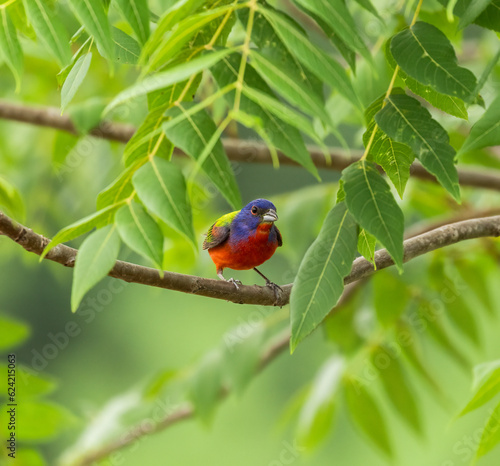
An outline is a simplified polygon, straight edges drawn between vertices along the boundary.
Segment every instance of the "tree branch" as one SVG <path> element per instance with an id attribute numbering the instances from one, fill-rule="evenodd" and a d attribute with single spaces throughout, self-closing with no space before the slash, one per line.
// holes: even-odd
<path id="1" fill-rule="evenodd" d="M 0 119 L 5 119 L 62 130 L 77 135 L 78 131 L 68 116 L 62 116 L 58 109 L 49 107 L 36 108 L 12 103 L 0 100 Z M 229 159 L 233 161 L 248 163 L 272 163 L 270 152 L 265 144 L 255 141 L 230 138 L 222 140 L 224 147 Z M 361 152 L 352 150 L 350 154 L 343 150 L 336 148 L 330 149 L 331 163 L 328 163 L 320 149 L 310 145 L 308 149 L 314 164 L 319 168 L 341 171 L 353 162 L 360 158 Z M 500 191 L 500 176 L 491 172 L 458 168 L 459 181 L 461 185 Z M 88 132 L 91 136 L 126 143 L 136 131 L 132 126 L 119 123 L 113 123 L 104 121 Z M 427 172 L 423 166 L 416 162 L 411 167 L 412 176 L 433 182 L 437 182 L 433 175 Z M 299 165 L 295 162 L 278 151 L 280 163 L 284 165 Z M 175 152 L 178 156 L 184 153 L 176 148 Z"/>
<path id="2" fill-rule="evenodd" d="M 251 286 L 241 285 L 238 290 L 231 283 L 189 275 L 170 272 L 164 272 L 164 276 L 160 277 L 159 272 L 155 269 L 118 260 L 109 275 L 127 282 L 174 290 L 196 295 L 225 300 L 242 304 L 269 305 L 285 305 L 289 303 L 292 284 L 283 285 L 279 302 L 275 302 L 274 292 L 268 287 L 255 285 Z M 404 262 L 434 250 L 466 240 L 484 237 L 500 237 L 500 215 L 488 217 L 467 220 L 443 226 L 404 241 Z M 49 243 L 48 239 L 17 223 L 0 211 L 0 234 L 7 236 L 28 251 L 40 255 L 45 247 Z M 45 258 L 68 267 L 73 267 L 77 250 L 61 243 L 49 251 Z M 360 257 L 354 261 L 351 273 L 345 278 L 344 283 L 349 284 L 373 274 L 375 271 L 373 265 L 364 258 Z M 395 264 L 384 248 L 376 252 L 374 257 L 377 271 Z"/>

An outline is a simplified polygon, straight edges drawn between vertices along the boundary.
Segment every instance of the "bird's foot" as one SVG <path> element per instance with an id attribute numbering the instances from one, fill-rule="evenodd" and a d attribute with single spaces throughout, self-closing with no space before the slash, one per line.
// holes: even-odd
<path id="1" fill-rule="evenodd" d="M 276 306 L 278 305 L 280 301 L 281 293 L 283 292 L 282 288 L 278 285 L 268 280 L 266 282 L 266 286 L 272 289 L 274 293 L 275 299 L 274 305 Z"/>
<path id="2" fill-rule="evenodd" d="M 226 280 L 226 281 L 233 284 L 238 291 L 239 289 L 239 285 L 240 285 L 243 283 L 239 280 L 235 280 L 234 278 L 230 278 Z"/>

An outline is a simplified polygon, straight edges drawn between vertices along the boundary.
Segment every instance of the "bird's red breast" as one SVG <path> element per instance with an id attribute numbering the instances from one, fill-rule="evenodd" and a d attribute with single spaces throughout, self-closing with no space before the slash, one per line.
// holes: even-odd
<path id="1" fill-rule="evenodd" d="M 278 246 L 278 240 L 270 241 L 268 236 L 273 225 L 272 223 L 261 223 L 257 228 L 254 234 L 237 242 L 228 241 L 218 246 L 212 248 L 208 250 L 209 253 L 218 270 L 226 268 L 237 270 L 246 270 L 251 269 L 260 265 L 271 258 Z"/>

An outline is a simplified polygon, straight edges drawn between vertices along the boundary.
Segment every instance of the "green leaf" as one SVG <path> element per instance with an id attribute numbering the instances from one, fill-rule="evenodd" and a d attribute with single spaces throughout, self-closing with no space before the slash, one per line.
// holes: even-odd
<path id="1" fill-rule="evenodd" d="M 93 44 L 92 37 L 89 37 L 81 46 L 73 56 L 70 64 L 63 68 L 56 76 L 59 87 L 62 87 L 69 74 L 79 59 L 86 54 L 90 52 Z"/>
<path id="2" fill-rule="evenodd" d="M 150 383 L 145 387 L 143 392 L 143 396 L 145 400 L 153 400 L 157 398 L 161 395 L 165 388 L 167 388 L 172 381 L 175 380 L 179 373 L 178 371 L 169 369 L 161 372 L 154 377 Z"/>
<path id="3" fill-rule="evenodd" d="M 301 409 L 298 421 L 297 440 L 300 445 L 308 449 L 312 449 L 318 446 L 325 438 L 328 434 L 333 423 L 336 405 L 335 399 L 342 377 L 345 365 L 344 360 L 338 356 L 334 356 L 325 362 L 318 372 L 309 390 Z"/>
<path id="4" fill-rule="evenodd" d="M 71 61 L 71 52 L 69 44 L 69 39 L 64 25 L 55 12 L 46 1 L 38 0 L 25 0 L 24 4 L 26 5 L 29 18 L 38 36 L 47 48 L 49 48 L 57 59 L 60 65 L 65 66 Z"/>
<path id="5" fill-rule="evenodd" d="M 45 374 L 28 367 L 20 365 L 18 365 L 16 369 L 16 397 L 21 400 L 32 399 L 50 393 L 55 389 L 57 384 L 54 379 Z M 56 339 L 58 334 L 54 335 L 49 332 L 49 338 L 54 336 Z M 65 338 L 69 338 L 65 334 Z M 6 366 L 5 369 L 4 374 L 6 371 Z"/>
<path id="6" fill-rule="evenodd" d="M 204 109 L 186 117 L 186 111 L 194 107 L 195 103 L 183 103 L 168 110 L 165 115 L 173 119 L 163 124 L 163 129 L 168 139 L 174 144 L 195 160 L 199 159 L 217 129 L 216 125 Z M 201 166 L 204 171 L 234 209 L 240 209 L 242 201 L 235 177 L 220 140 L 216 141 Z"/>
<path id="7" fill-rule="evenodd" d="M 134 202 L 130 202 L 117 211 L 115 218 L 115 223 L 122 240 L 133 250 L 144 257 L 150 260 L 158 269 L 162 269 L 163 249 L 163 235 L 159 227 L 142 206 Z"/>
<path id="8" fill-rule="evenodd" d="M 382 270 L 373 276 L 374 302 L 374 306 L 377 319 L 382 326 L 389 327 L 402 315 L 406 308 L 411 295 L 406 285 L 388 270 Z M 392 298 L 388 299 L 389 295 Z"/>
<path id="9" fill-rule="evenodd" d="M 392 449 L 384 418 L 373 398 L 363 386 L 353 380 L 346 379 L 344 386 L 347 405 L 349 413 L 355 425 L 369 437 L 374 443 L 379 448 L 390 457 L 392 456 Z"/>
<path id="10" fill-rule="evenodd" d="M 5 210 L 10 214 L 15 217 L 21 220 L 24 220 L 25 214 L 25 208 L 23 200 L 17 188 L 4 178 L 0 175 L 0 207 Z"/>
<path id="11" fill-rule="evenodd" d="M 16 413 L 16 419 L 17 425 L 22 426 L 22 431 L 23 441 L 27 442 L 34 441 L 38 442 L 52 439 L 67 430 L 74 420 L 74 418 L 67 410 L 60 406 L 53 403 L 34 401 L 23 401 L 22 406 Z M 7 410 L 3 408 L 0 413 L 0 417 L 2 433 L 8 437 L 7 425 L 8 426 Z"/>
<path id="12" fill-rule="evenodd" d="M 499 427 L 500 409 L 500 404 L 498 404 L 492 412 L 486 423 L 481 436 L 476 454 L 476 458 L 480 458 L 490 451 L 500 443 L 500 431 Z"/>
<path id="13" fill-rule="evenodd" d="M 418 22 L 414 25 L 400 32 L 391 41 L 391 53 L 397 63 L 404 72 L 421 83 L 432 87 L 438 92 L 460 98 L 465 101 L 475 98 L 474 92 L 477 84 L 475 75 L 467 69 L 458 66 L 454 49 L 446 35 L 434 26 L 424 22 Z"/>
<path id="14" fill-rule="evenodd" d="M 461 16 L 458 27 L 460 29 L 464 28 L 475 20 L 492 2 L 491 0 L 476 0 L 469 3 L 466 9 Z"/>
<path id="15" fill-rule="evenodd" d="M 369 51 L 358 33 L 357 28 L 353 19 L 343 0 L 296 0 L 296 2 L 324 20 L 333 31 L 350 47 L 361 54 L 367 61 L 371 62 L 372 58 Z"/>
<path id="16" fill-rule="evenodd" d="M 457 171 L 454 163 L 455 151 L 449 143 L 449 136 L 442 126 L 432 118 L 428 110 L 423 107 L 416 99 L 403 94 L 393 94 L 386 99 L 386 105 L 375 116 L 375 120 L 381 129 L 390 137 L 398 142 L 408 144 L 425 168 L 436 177 L 443 187 L 447 189 L 457 202 L 460 202 L 460 191 Z"/>
<path id="17" fill-rule="evenodd" d="M 61 112 L 63 112 L 75 95 L 85 78 L 90 66 L 92 58 L 92 53 L 90 52 L 80 57 L 71 69 L 65 80 L 61 90 Z"/>
<path id="18" fill-rule="evenodd" d="M 202 421 L 207 424 L 211 421 L 219 399 L 222 394 L 222 355 L 220 351 L 213 350 L 204 357 L 190 382 L 189 393 L 189 397 L 193 404 L 195 409 L 195 413 L 199 416 Z"/>
<path id="19" fill-rule="evenodd" d="M 481 407 L 500 393 L 500 360 L 490 362 L 481 364 L 474 367 L 474 377 L 473 386 L 475 389 L 475 394 L 461 412 L 460 417 Z"/>
<path id="20" fill-rule="evenodd" d="M 108 220 L 124 203 L 123 201 L 109 205 L 93 214 L 90 215 L 66 227 L 59 231 L 45 248 L 40 258 L 40 260 L 44 258 L 51 249 L 61 243 L 69 241 L 89 231 L 95 227 L 102 226 L 104 220 Z"/>
<path id="21" fill-rule="evenodd" d="M 69 0 L 69 3 L 74 12 L 89 34 L 93 36 L 96 42 L 104 52 L 104 56 L 110 60 L 114 60 L 114 45 L 112 37 L 111 30 L 104 4 L 101 0 Z"/>
<path id="22" fill-rule="evenodd" d="M 6 8 L 0 8 L 0 55 L 4 60 L 14 76 L 16 83 L 16 92 L 19 92 L 21 84 L 21 79 L 24 69 L 23 53 L 19 41 L 15 27 L 9 15 L 8 16 Z"/>
<path id="23" fill-rule="evenodd" d="M 16 452 L 16 466 L 46 466 L 47 464 L 42 456 L 40 452 L 34 449 L 24 448 L 19 448 Z"/>
<path id="24" fill-rule="evenodd" d="M 374 164 L 365 160 L 361 160 L 352 164 L 343 171 L 344 188 L 346 196 L 346 203 L 349 210 L 359 225 L 375 237 L 390 254 L 399 270 L 402 270 L 403 258 L 403 242 L 404 220 L 403 213 L 394 198 L 387 183 L 377 170 Z"/>
<path id="25" fill-rule="evenodd" d="M 364 258 L 370 262 L 375 266 L 374 256 L 376 247 L 376 238 L 365 230 L 361 228 L 358 238 L 358 243 L 357 247 L 358 251 Z"/>
<path id="26" fill-rule="evenodd" d="M 115 264 L 118 256 L 120 244 L 120 239 L 118 234 L 114 225 L 109 225 L 95 231 L 86 238 L 82 244 L 76 257 L 73 280 L 71 299 L 71 307 L 73 312 L 76 311 L 84 295 L 102 279 L 106 276 Z"/>
<path id="27" fill-rule="evenodd" d="M 472 21 L 478 25 L 495 31 L 500 32 L 500 0 L 492 0 L 483 12 Z M 470 0 L 457 0 L 454 10 L 454 14 L 460 17 L 465 13 L 469 6 L 477 2 L 470 2 Z M 447 4 L 447 0 L 440 0 L 441 3 Z"/>
<path id="28" fill-rule="evenodd" d="M 119 29 L 112 27 L 112 34 L 113 40 L 115 47 L 115 51 L 114 60 L 119 63 L 133 65 L 137 64 L 139 59 L 141 50 L 140 46 L 135 39 Z"/>
<path id="29" fill-rule="evenodd" d="M 308 250 L 301 263 L 292 290 L 290 301 L 290 316 L 292 329 L 291 344 L 292 353 L 299 343 L 322 322 L 325 317 L 336 304 L 341 296 L 344 288 L 344 277 L 349 274 L 356 253 L 357 237 L 357 226 L 343 202 L 335 205 L 328 215 L 317 238 Z"/>
<path id="30" fill-rule="evenodd" d="M 500 144 L 500 96 L 497 96 L 480 119 L 472 126 L 470 133 L 463 145 L 458 152 L 458 156 L 475 149 L 498 145 Z"/>
<path id="31" fill-rule="evenodd" d="M 117 3 L 123 15 L 130 25 L 139 40 L 142 45 L 147 41 L 150 33 L 149 18 L 150 16 L 148 4 L 147 0 L 116 0 Z"/>
<path id="32" fill-rule="evenodd" d="M 281 94 L 292 103 L 311 116 L 320 118 L 326 126 L 332 126 L 331 119 L 326 111 L 323 103 L 317 95 L 309 91 L 300 84 L 300 80 L 293 73 L 291 69 L 287 67 L 285 63 L 277 63 L 271 56 L 265 55 L 253 49 L 250 55 L 252 59 L 251 63 L 259 73 L 275 90 Z"/>
<path id="33" fill-rule="evenodd" d="M 418 434 L 422 434 L 422 423 L 421 418 L 415 398 L 410 386 L 406 375 L 397 357 L 392 355 L 387 348 L 381 347 L 376 347 L 372 353 L 372 363 L 378 372 L 381 378 L 382 384 L 389 400 L 397 412 L 410 427 Z"/>
<path id="34" fill-rule="evenodd" d="M 234 51 L 234 49 L 224 49 L 219 51 L 208 53 L 192 60 L 178 65 L 171 68 L 167 71 L 155 74 L 155 75 L 138 82 L 117 95 L 104 111 L 105 114 L 117 106 L 137 97 L 143 96 L 151 92 L 162 89 L 178 82 L 183 81 L 196 74 L 212 66 Z"/>
<path id="35" fill-rule="evenodd" d="M 192 222 L 192 214 L 190 202 L 188 197 L 185 179 L 180 169 L 172 163 L 160 158 L 153 158 L 133 175 L 133 185 L 137 192 L 140 199 L 148 209 L 173 228 L 181 233 L 196 247 Z"/>
<path id="36" fill-rule="evenodd" d="M 380 20 L 381 20 L 381 18 L 378 13 L 378 12 L 371 2 L 370 0 L 356 0 L 357 3 L 367 11 L 371 13 L 373 15 Z"/>
<path id="37" fill-rule="evenodd" d="M 462 99 L 437 92 L 433 87 L 422 84 L 408 75 L 399 67 L 398 77 L 401 78 L 411 91 L 428 101 L 433 106 L 453 116 L 467 120 L 468 116 L 467 110 Z M 397 64 L 392 55 L 390 47 L 390 41 L 388 41 L 385 48 L 385 52 L 386 58 L 393 71 L 397 65 Z"/>
<path id="38" fill-rule="evenodd" d="M 13 347 L 22 343 L 28 337 L 30 333 L 30 329 L 27 325 L 20 321 L 9 318 L 3 315 L 0 315 L 0 350 L 9 351 Z"/>
<path id="39" fill-rule="evenodd" d="M 361 104 L 359 99 L 353 88 L 350 80 L 342 66 L 336 61 L 318 48 L 285 16 L 268 8 L 261 7 L 259 10 L 270 22 L 273 27 L 290 52 L 305 66 L 320 79 L 325 81 L 334 89 L 351 102 L 356 108 L 361 108 Z"/>

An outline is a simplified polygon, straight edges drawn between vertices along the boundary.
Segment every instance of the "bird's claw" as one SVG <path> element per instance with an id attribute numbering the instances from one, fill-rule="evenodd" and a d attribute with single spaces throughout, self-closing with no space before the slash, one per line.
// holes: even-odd
<path id="1" fill-rule="evenodd" d="M 238 291 L 239 289 L 239 285 L 240 285 L 243 283 L 239 280 L 235 280 L 234 278 L 230 278 L 226 280 L 226 281 L 233 284 Z"/>
<path id="2" fill-rule="evenodd" d="M 268 280 L 267 282 L 266 280 L 266 286 L 272 289 L 274 293 L 275 299 L 274 305 L 277 306 L 280 301 L 280 293 L 283 292 L 282 288 L 278 285 Z"/>

